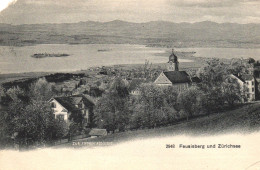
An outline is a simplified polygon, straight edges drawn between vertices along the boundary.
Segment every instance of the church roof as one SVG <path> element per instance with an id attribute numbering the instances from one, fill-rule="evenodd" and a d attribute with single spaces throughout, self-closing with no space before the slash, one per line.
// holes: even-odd
<path id="1" fill-rule="evenodd" d="M 174 84 L 175 83 L 190 83 L 191 81 L 191 80 L 189 76 L 186 71 L 165 71 L 167 72 L 163 72 L 166 77 Z"/>
<path id="2" fill-rule="evenodd" d="M 191 78 L 192 82 L 197 83 L 201 83 L 202 80 L 198 77 L 196 76 Z"/>

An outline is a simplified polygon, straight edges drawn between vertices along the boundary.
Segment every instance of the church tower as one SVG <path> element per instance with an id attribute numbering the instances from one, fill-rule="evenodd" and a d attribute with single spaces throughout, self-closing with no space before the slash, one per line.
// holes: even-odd
<path id="1" fill-rule="evenodd" d="M 168 71 L 179 71 L 179 65 L 178 58 L 174 53 L 174 49 L 172 49 L 172 53 L 169 57 L 168 66 Z"/>

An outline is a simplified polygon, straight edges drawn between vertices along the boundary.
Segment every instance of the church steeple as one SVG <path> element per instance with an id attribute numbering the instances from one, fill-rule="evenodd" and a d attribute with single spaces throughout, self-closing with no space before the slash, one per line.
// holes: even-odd
<path id="1" fill-rule="evenodd" d="M 169 57 L 169 62 L 168 60 L 169 65 L 168 70 L 171 71 L 179 71 L 179 65 L 178 58 L 174 53 L 174 49 L 172 49 L 172 53 Z M 174 66 L 173 64 L 174 62 Z"/>

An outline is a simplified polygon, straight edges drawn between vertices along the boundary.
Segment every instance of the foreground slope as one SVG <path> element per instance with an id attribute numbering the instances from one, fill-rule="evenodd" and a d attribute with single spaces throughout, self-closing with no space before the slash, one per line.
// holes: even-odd
<path id="1" fill-rule="evenodd" d="M 216 113 L 209 115 L 197 118 L 192 119 L 188 121 L 179 122 L 178 124 L 168 126 L 154 129 L 149 129 L 117 133 L 110 135 L 102 137 L 90 139 L 83 139 L 72 141 L 75 142 L 111 142 L 115 143 L 133 140 L 148 138 L 155 138 L 167 136 L 183 135 L 196 136 L 203 136 L 223 134 L 232 133 L 239 133 L 246 134 L 254 132 L 260 130 L 260 102 L 256 102 L 249 104 L 243 105 L 236 109 L 228 111 Z M 72 146 L 72 142 L 62 145 L 57 146 L 55 147 Z"/>

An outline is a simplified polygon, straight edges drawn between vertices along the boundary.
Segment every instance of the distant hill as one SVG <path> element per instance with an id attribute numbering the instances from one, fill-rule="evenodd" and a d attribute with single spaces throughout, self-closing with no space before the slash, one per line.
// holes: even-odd
<path id="1" fill-rule="evenodd" d="M 155 21 L 144 23 L 132 23 L 119 20 L 108 22 L 97 22 L 91 21 L 75 23 L 49 24 L 16 25 L 4 24 L 0 24 L 0 45 L 9 45 L 20 46 L 38 44 L 94 44 L 111 43 L 122 44 L 126 43 L 133 44 L 142 44 L 150 46 L 187 47 L 236 47 L 253 48 L 260 47 L 260 24 L 246 24 L 224 23 L 221 24 L 208 21 L 193 23 L 177 23 L 162 21 Z"/>

